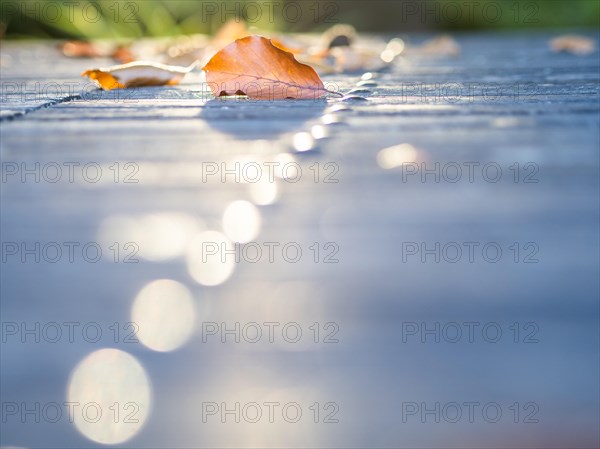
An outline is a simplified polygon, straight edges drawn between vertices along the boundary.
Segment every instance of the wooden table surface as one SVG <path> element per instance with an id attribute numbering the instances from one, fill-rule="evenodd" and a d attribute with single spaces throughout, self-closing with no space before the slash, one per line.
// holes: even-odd
<path id="1" fill-rule="evenodd" d="M 153 401 L 146 422 L 123 447 L 214 447 L 591 448 L 599 445 L 599 53 L 583 56 L 552 53 L 547 42 L 558 33 L 459 34 L 460 57 L 405 56 L 363 86 L 365 100 L 280 101 L 216 100 L 207 95 L 197 74 L 180 86 L 100 93 L 77 75 L 87 68 L 109 62 L 62 58 L 53 43 L 2 43 L 1 55 L 2 94 L 1 157 L 2 303 L 1 389 L 3 403 L 63 403 L 73 368 L 86 356 L 104 347 L 118 348 L 132 355 L 146 369 Z M 163 353 L 124 339 L 134 300 L 144 286 L 159 279 L 175 280 L 191 291 L 196 318 L 191 337 L 176 350 Z M 7 416 L 2 425 L 0 445 L 30 447 L 98 447 L 69 422 Z M 202 403 L 269 401 L 301 403 L 303 417 L 298 423 L 202 420 Z M 227 266 L 232 275 L 211 286 L 209 265 L 196 264 L 198 235 L 207 230 L 224 232 L 224 221 L 229 235 L 245 234 L 252 242 L 236 246 L 241 259 Z M 243 334 L 240 343 L 206 334 L 206 322 L 230 327 L 254 322 L 296 323 L 304 332 L 299 344 L 280 338 L 251 344 Z M 96 344 L 76 333 L 73 341 L 19 334 L 24 328 L 64 322 L 95 323 L 104 333 Z M 286 179 L 276 177 L 258 185 L 248 181 L 257 165 L 266 173 L 276 162 L 291 169 Z M 324 76 L 345 92 L 356 87 L 363 73 Z M 503 414 L 495 423 L 481 409 L 494 402 Z M 335 403 L 337 424 L 324 422 L 326 403 Z M 237 200 L 241 213 L 223 220 L 224 210 Z M 452 424 L 455 414 L 449 403 L 459 403 L 463 416 Z M 470 423 L 465 403 L 479 402 Z M 310 145 L 309 132 L 328 134 Z M 317 401 L 321 415 L 315 424 L 312 406 Z M 308 140 L 309 151 L 295 149 Z M 115 339 L 113 323 L 123 332 Z M 252 260 L 258 247 L 263 257 Z M 94 261 L 98 246 L 103 256 Z M 420 411 L 407 413 L 415 403 Z M 69 261 L 68 241 L 74 249 Z"/>

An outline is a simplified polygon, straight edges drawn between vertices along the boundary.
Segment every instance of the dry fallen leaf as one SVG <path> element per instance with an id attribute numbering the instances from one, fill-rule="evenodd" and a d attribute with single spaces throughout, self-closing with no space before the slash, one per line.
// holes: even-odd
<path id="1" fill-rule="evenodd" d="M 90 42 L 84 41 L 68 41 L 61 44 L 61 49 L 63 53 L 66 57 L 77 58 L 93 58 L 103 56 L 104 52 L 99 49 L 97 45 Z"/>
<path id="2" fill-rule="evenodd" d="M 297 56 L 300 61 L 309 64 L 321 73 L 352 73 L 360 71 L 378 71 L 384 69 L 400 52 L 389 50 L 385 46 L 385 42 L 377 39 L 371 39 L 367 41 L 361 41 L 355 28 L 350 25 L 340 24 L 332 27 L 323 33 L 317 44 L 310 47 L 307 51 L 299 53 Z"/>
<path id="3" fill-rule="evenodd" d="M 340 73 L 353 73 L 361 71 L 379 71 L 386 67 L 393 59 L 383 59 L 383 53 L 379 50 L 375 48 L 352 46 L 338 46 L 324 51 L 320 49 L 312 49 L 315 53 L 301 54 L 297 56 L 300 61 L 304 63 L 309 64 L 323 74 Z"/>
<path id="4" fill-rule="evenodd" d="M 289 98 L 298 99 L 316 99 L 327 93 L 321 80 L 313 68 L 297 61 L 292 54 L 277 47 L 268 39 L 257 35 L 240 38 L 219 51 L 203 68 L 206 73 L 207 83 L 215 96 L 244 95 L 254 99 L 267 100 L 285 99 Z"/>
<path id="5" fill-rule="evenodd" d="M 130 47 L 124 45 L 120 45 L 115 48 L 111 55 L 112 58 L 122 64 L 133 62 L 136 59 Z"/>
<path id="6" fill-rule="evenodd" d="M 88 70 L 81 74 L 94 80 L 105 90 L 110 90 L 118 88 L 124 88 L 150 86 L 178 85 L 185 76 L 194 69 L 195 63 L 188 67 L 171 66 L 157 63 L 147 63 L 142 61 L 105 68 Z"/>
<path id="7" fill-rule="evenodd" d="M 580 55 L 587 55 L 593 53 L 596 48 L 596 44 L 594 40 L 583 36 L 575 35 L 564 35 L 553 39 L 550 42 L 551 49 L 556 52 L 565 52 Z"/>
<path id="8" fill-rule="evenodd" d="M 380 56 L 380 52 L 366 48 L 348 47 L 340 46 L 331 49 L 330 54 L 335 60 L 335 67 L 336 71 L 342 73 L 365 71 L 377 71 L 383 69 L 389 61 L 383 61 Z"/>
<path id="9" fill-rule="evenodd" d="M 330 49 L 336 47 L 350 47 L 357 39 L 357 31 L 353 26 L 345 24 L 337 24 L 325 31 L 322 37 L 323 42 L 322 43 L 323 47 Z"/>
<path id="10" fill-rule="evenodd" d="M 119 45 L 115 46 L 105 43 L 82 41 L 67 41 L 59 45 L 65 57 L 76 58 L 91 58 L 110 57 L 121 63 L 128 63 L 134 60 L 133 54 L 128 45 Z"/>
<path id="11" fill-rule="evenodd" d="M 460 55 L 461 51 L 460 45 L 449 35 L 441 35 L 428 40 L 419 46 L 408 49 L 410 53 L 414 52 L 418 54 L 433 56 L 456 56 Z"/>

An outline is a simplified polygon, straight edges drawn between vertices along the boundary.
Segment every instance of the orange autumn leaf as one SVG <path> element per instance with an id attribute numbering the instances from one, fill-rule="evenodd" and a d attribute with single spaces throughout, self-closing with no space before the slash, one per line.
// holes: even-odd
<path id="1" fill-rule="evenodd" d="M 250 98 L 262 100 L 291 99 L 317 99 L 328 92 L 314 69 L 297 61 L 292 54 L 277 47 L 270 40 L 263 37 L 254 35 L 239 39 L 219 51 L 203 68 L 206 73 L 207 82 L 214 96 L 246 95 Z"/>
<path id="2" fill-rule="evenodd" d="M 71 58 L 89 58 L 110 57 L 123 64 L 131 62 L 135 60 L 132 52 L 128 45 L 119 45 L 115 46 L 104 43 L 81 41 L 68 41 L 63 43 L 59 47 L 65 56 Z"/>
<path id="3" fill-rule="evenodd" d="M 93 58 L 103 56 L 103 52 L 99 48 L 98 46 L 90 42 L 84 41 L 68 41 L 61 44 L 61 49 L 63 53 L 66 57 L 79 58 Z"/>
<path id="4" fill-rule="evenodd" d="M 550 42 L 550 46 L 553 51 L 558 52 L 565 52 L 580 55 L 588 55 L 594 53 L 596 48 L 596 44 L 594 40 L 584 36 L 576 35 L 565 35 L 554 38 Z"/>
<path id="5" fill-rule="evenodd" d="M 126 64 L 106 68 L 88 70 L 82 73 L 82 76 L 86 76 L 98 83 L 103 90 L 110 90 L 120 88 L 124 88 L 150 86 L 176 85 L 193 69 L 195 65 L 188 67 L 171 66 L 157 63 L 134 62 Z"/>
<path id="6" fill-rule="evenodd" d="M 127 46 L 119 45 L 121 46 L 116 47 L 111 54 L 111 57 L 122 64 L 130 63 L 134 61 L 135 59 L 134 55 L 131 49 Z"/>
<path id="7" fill-rule="evenodd" d="M 455 39 L 448 35 L 442 35 L 429 39 L 419 46 L 415 47 L 410 51 L 425 55 L 446 57 L 444 56 L 459 56 L 461 52 L 461 47 Z"/>

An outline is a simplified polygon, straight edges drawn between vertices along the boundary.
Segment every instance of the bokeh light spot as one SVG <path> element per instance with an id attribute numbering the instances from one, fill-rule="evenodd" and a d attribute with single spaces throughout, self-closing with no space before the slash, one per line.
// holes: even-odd
<path id="1" fill-rule="evenodd" d="M 411 144 L 402 144 L 386 148 L 378 152 L 377 157 L 377 162 L 380 167 L 384 169 L 392 169 L 400 166 L 405 163 L 414 162 L 416 159 L 418 154 L 416 149 Z"/>
<path id="2" fill-rule="evenodd" d="M 77 429 L 88 438 L 101 444 L 117 444 L 128 440 L 138 433 L 144 424 L 150 411 L 151 393 L 150 383 L 143 367 L 133 356 L 121 350 L 106 348 L 91 353 L 80 362 L 72 372 L 68 388 L 67 399 L 72 404 L 73 410 L 72 419 Z"/>
<path id="3" fill-rule="evenodd" d="M 252 240 L 257 236 L 261 226 L 261 218 L 259 210 L 252 203 L 245 201 L 233 201 L 225 210 L 222 221 L 225 235 L 233 242 L 242 243 L 246 243 Z"/>
<path id="4" fill-rule="evenodd" d="M 197 235 L 192 241 L 188 248 L 186 260 L 187 260 L 188 271 L 195 281 L 206 286 L 215 286 L 224 283 L 232 274 L 235 268 L 236 261 L 235 248 L 233 244 L 226 236 L 219 232 L 215 231 L 206 231 Z"/>
<path id="5" fill-rule="evenodd" d="M 181 346 L 191 335 L 195 322 L 195 312 L 192 294 L 185 286 L 173 280 L 163 279 L 151 282 L 140 291 L 134 301 L 131 313 L 131 318 L 136 327 L 136 332 L 140 342 L 151 349 L 164 352 L 173 350 Z"/>

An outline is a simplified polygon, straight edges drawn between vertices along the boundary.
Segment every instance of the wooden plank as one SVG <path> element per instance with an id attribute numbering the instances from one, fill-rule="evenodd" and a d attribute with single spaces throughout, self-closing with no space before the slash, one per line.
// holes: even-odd
<path id="1" fill-rule="evenodd" d="M 365 101 L 275 102 L 213 100 L 205 95 L 196 77 L 179 87 L 139 89 L 130 93 L 91 91 L 77 76 L 89 62 L 63 59 L 46 44 L 2 44 L 3 116 L 0 149 L 5 179 L 2 185 L 2 242 L 100 242 L 107 218 L 118 216 L 136 219 L 163 212 L 183 214 L 205 229 L 222 230 L 222 211 L 235 200 L 253 201 L 253 183 L 208 170 L 260 164 L 296 162 L 303 171 L 298 183 L 277 178 L 278 200 L 258 208 L 262 224 L 256 240 L 265 252 L 260 262 L 239 261 L 230 280 L 214 288 L 197 284 L 190 274 L 183 255 L 159 262 L 115 263 L 106 244 L 101 261 L 21 261 L 17 254 L 1 265 L 2 320 L 13 322 L 99 322 L 107 334 L 100 344 L 129 351 L 147 368 L 154 389 L 153 426 L 146 426 L 134 441 L 139 447 L 241 445 L 249 424 L 226 434 L 217 423 L 198 425 L 201 401 L 246 397 L 249 388 L 280 395 L 274 400 L 340 403 L 340 423 L 328 427 L 311 424 L 308 403 L 302 405 L 309 418 L 291 430 L 281 424 L 259 428 L 269 444 L 303 447 L 499 447 L 592 447 L 598 445 L 598 332 L 599 76 L 598 53 L 585 57 L 551 53 L 548 46 L 551 33 L 457 35 L 463 53 L 457 58 L 405 57 L 375 79 Z M 161 277 L 177 280 L 193 291 L 200 323 L 188 343 L 172 355 L 150 352 L 140 345 L 110 342 L 109 325 L 128 322 L 133 299 L 144 285 Z M 23 344 L 14 340 L 2 345 L 2 390 L 4 401 L 64 401 L 65 384 L 74 365 L 98 346 L 80 340 L 75 343 Z M 201 322 L 269 321 L 299 321 L 309 340 L 312 322 L 339 324 L 339 343 L 298 348 L 288 343 L 226 344 L 202 341 Z M 402 423 L 401 402 L 499 402 L 505 417 L 497 423 L 461 421 L 457 426 L 421 424 L 418 418 Z M 2 443 L 30 447 L 54 441 L 63 447 L 85 444 L 67 421 L 56 423 L 3 425 Z M 419 335 L 402 335 L 403 322 L 427 325 L 478 322 L 476 342 L 421 341 Z M 409 165 L 385 170 L 376 162 L 381 149 L 400 144 L 412 144 L 417 153 L 403 153 Z M 279 254 L 272 264 L 266 257 L 265 242 L 299 245 L 304 256 L 294 264 Z M 304 154 L 294 151 L 294 135 L 311 131 L 313 126 L 323 126 L 329 135 Z M 539 405 L 538 425 L 514 424 L 510 406 L 515 402 Z M 487 322 L 498 324 L 504 333 L 497 345 L 481 338 L 481 330 Z M 346 91 L 355 86 L 360 74 L 326 76 Z M 523 344 L 524 324 L 535 323 L 539 343 Z M 103 169 L 99 182 L 89 182 L 79 169 L 87 165 Z M 490 243 L 502 249 L 501 259 L 494 263 L 481 249 Z M 139 242 L 148 244 L 173 237 L 167 232 Z M 57 164 L 63 169 L 59 182 L 48 182 Z M 69 98 L 63 86 L 76 86 L 79 97 Z M 457 244 L 463 251 L 457 263 L 450 262 Z M 22 83 L 33 98 L 11 90 Z M 70 183 L 66 163 L 78 164 Z M 516 322 L 521 333 L 516 344 L 511 326 Z M 476 244 L 471 263 L 465 242 Z M 421 247 L 441 249 L 422 258 Z M 322 263 L 333 250 L 338 263 Z M 22 175 L 22 164 L 40 174 Z M 122 182 L 131 172 L 136 183 Z M 121 171 L 115 183 L 115 164 Z"/>

